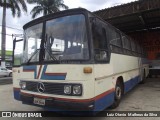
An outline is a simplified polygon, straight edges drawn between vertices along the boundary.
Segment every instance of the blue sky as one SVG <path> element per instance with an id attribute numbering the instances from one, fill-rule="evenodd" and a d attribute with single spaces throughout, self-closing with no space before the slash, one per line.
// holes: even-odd
<path id="1" fill-rule="evenodd" d="M 90 11 L 94 11 L 110 7 L 118 5 L 123 4 L 134 1 L 137 1 L 135 0 L 64 0 L 64 5 L 65 3 L 68 7 L 69 5 L 69 9 L 74 8 L 80 7 L 88 9 Z M 9 9 L 8 11 L 7 9 L 6 26 L 13 28 L 7 28 L 7 34 L 11 35 L 12 34 L 22 34 L 23 32 L 23 28 L 22 30 L 23 25 L 32 20 L 31 17 L 30 12 L 34 5 L 27 5 L 28 7 L 28 13 L 22 13 L 22 14 L 21 18 L 13 18 L 11 13 Z M 12 37 L 7 35 L 6 38 L 6 46 L 7 50 L 12 50 Z M 2 8 L 0 8 L 0 25 L 1 25 L 2 25 Z M 0 50 L 1 48 L 1 34 L 0 35 Z M 0 26 L 0 34 L 1 32 L 1 26 Z M 38 16 L 39 17 L 42 15 Z M 11 29 L 14 28 L 16 29 Z"/>

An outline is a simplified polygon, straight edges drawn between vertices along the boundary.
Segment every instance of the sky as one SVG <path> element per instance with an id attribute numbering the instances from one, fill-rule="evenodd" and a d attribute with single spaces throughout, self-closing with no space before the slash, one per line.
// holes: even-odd
<path id="1" fill-rule="evenodd" d="M 13 18 L 10 10 L 7 10 L 6 20 L 6 24 L 7 28 L 6 31 L 8 35 L 6 35 L 6 49 L 8 50 L 12 50 L 13 42 L 12 36 L 9 35 L 16 34 L 23 34 L 23 25 L 27 23 L 32 20 L 30 13 L 31 9 L 35 6 L 33 5 L 27 4 L 28 9 L 28 13 L 23 13 L 22 11 L 22 16 L 20 18 L 14 17 L 16 18 Z M 84 8 L 92 12 L 95 11 L 102 9 L 103 9 L 111 7 L 118 5 L 127 3 L 132 2 L 137 0 L 64 0 L 64 4 L 68 6 L 69 8 L 69 9 L 81 7 L 82 8 Z M 1 33 L 2 17 L 2 8 L 0 8 L 0 50 L 1 48 Z M 42 15 L 37 16 L 39 17 Z"/>

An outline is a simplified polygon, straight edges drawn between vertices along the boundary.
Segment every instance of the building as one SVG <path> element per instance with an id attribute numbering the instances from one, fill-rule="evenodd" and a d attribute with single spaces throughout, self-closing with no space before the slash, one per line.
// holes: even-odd
<path id="1" fill-rule="evenodd" d="M 6 52 L 6 58 L 5 56 L 6 63 L 6 67 L 12 67 L 12 56 L 13 52 L 8 50 Z M 0 66 L 1 64 L 1 49 L 0 51 Z"/>

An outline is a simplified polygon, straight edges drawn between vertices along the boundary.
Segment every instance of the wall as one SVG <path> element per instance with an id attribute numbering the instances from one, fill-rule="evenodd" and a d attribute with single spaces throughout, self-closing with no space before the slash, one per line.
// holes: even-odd
<path id="1" fill-rule="evenodd" d="M 144 46 L 144 47 L 148 54 L 148 58 L 151 60 L 155 60 L 159 59 L 160 61 L 160 31 L 151 31 L 153 32 L 149 31 L 146 31 L 144 32 L 130 33 L 129 35 L 136 40 L 143 46 Z"/>

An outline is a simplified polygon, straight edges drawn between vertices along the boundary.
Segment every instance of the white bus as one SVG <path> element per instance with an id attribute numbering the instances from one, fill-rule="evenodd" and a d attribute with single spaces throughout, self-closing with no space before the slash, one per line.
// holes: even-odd
<path id="1" fill-rule="evenodd" d="M 24 25 L 24 40 L 14 40 L 13 73 L 14 98 L 20 101 L 24 104 L 39 106 L 49 110 L 56 111 L 91 111 L 96 112 L 101 111 L 110 106 L 114 108 L 118 106 L 123 95 L 130 90 L 137 84 L 143 81 L 148 74 L 148 65 L 145 58 L 144 51 L 139 44 L 134 41 L 117 29 L 85 9 L 79 8 L 77 9 L 67 10 L 45 16 L 32 21 Z"/>

